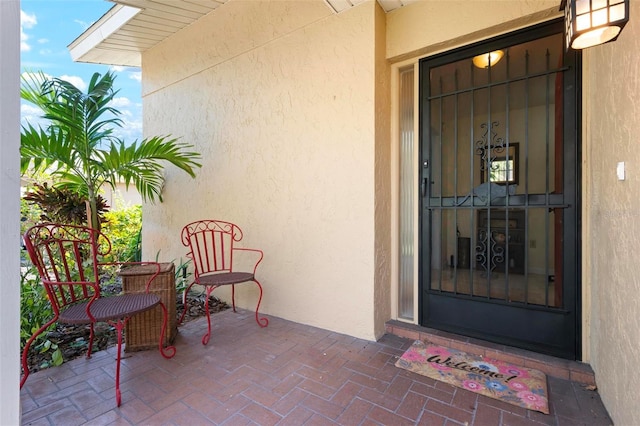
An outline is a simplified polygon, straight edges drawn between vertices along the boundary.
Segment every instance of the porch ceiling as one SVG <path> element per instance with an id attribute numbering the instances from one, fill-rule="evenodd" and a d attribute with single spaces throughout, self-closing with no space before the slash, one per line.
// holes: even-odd
<path id="1" fill-rule="evenodd" d="M 161 41 L 209 13 L 215 13 L 216 9 L 230 0 L 109 0 L 115 3 L 112 8 L 68 46 L 72 59 L 77 62 L 82 62 L 141 67 L 141 53 L 154 46 Z M 323 0 L 334 13 L 339 13 L 368 0 Z M 386 13 L 418 0 L 377 0 Z"/>

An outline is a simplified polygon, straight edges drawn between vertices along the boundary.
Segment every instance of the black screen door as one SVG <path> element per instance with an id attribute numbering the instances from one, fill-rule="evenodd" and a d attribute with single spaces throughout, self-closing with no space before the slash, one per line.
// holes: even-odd
<path id="1" fill-rule="evenodd" d="M 571 359 L 579 359 L 579 267 L 578 200 L 579 164 L 577 130 L 579 54 L 563 49 L 562 22 L 556 21 L 422 61 L 420 67 L 421 189 L 420 318 L 423 325 Z M 490 64 L 474 63 L 473 58 L 493 51 Z"/>

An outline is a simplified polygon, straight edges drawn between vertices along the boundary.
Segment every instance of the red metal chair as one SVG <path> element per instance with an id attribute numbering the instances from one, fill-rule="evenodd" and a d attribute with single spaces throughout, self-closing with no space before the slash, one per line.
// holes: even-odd
<path id="1" fill-rule="evenodd" d="M 205 308 L 208 326 L 208 330 L 201 340 L 203 345 L 208 344 L 211 333 L 211 324 L 208 304 L 210 295 L 213 290 L 224 285 L 232 285 L 232 306 L 235 313 L 235 284 L 254 281 L 260 290 L 254 318 L 260 327 L 267 327 L 268 319 L 264 317 L 259 318 L 258 311 L 261 302 L 263 290 L 261 285 L 255 277 L 256 270 L 263 257 L 263 251 L 255 249 L 235 247 L 235 243 L 242 239 L 243 233 L 237 225 L 227 222 L 215 220 L 201 220 L 186 225 L 181 232 L 182 243 L 191 250 L 187 255 L 192 259 L 194 267 L 194 280 L 185 290 L 183 296 L 184 310 L 178 323 L 181 323 L 187 310 L 187 294 L 194 284 L 204 286 L 206 290 Z M 246 252 L 253 252 L 257 259 L 253 265 L 252 272 L 237 272 L 234 257 L 239 251 Z"/>
<path id="2" fill-rule="evenodd" d="M 52 319 L 35 332 L 25 345 L 22 356 L 23 375 L 20 385 L 21 389 L 29 375 L 27 360 L 29 348 L 38 335 L 55 322 L 71 324 L 90 324 L 90 331 L 87 358 L 91 357 L 94 334 L 94 323 L 105 322 L 115 327 L 117 334 L 117 359 L 115 380 L 117 406 L 121 405 L 120 381 L 119 381 L 122 339 L 122 332 L 128 320 L 134 315 L 161 305 L 164 315 L 163 323 L 159 340 L 159 350 L 163 357 L 168 359 L 174 356 L 176 351 L 174 346 L 162 347 L 167 324 L 167 310 L 158 295 L 148 293 L 150 285 L 160 270 L 160 266 L 157 262 L 99 263 L 98 259 L 110 252 L 111 244 L 107 237 L 95 229 L 79 226 L 47 223 L 31 227 L 24 235 L 24 242 L 30 258 L 37 270 L 55 314 Z M 157 269 L 155 274 L 151 276 L 146 286 L 146 293 L 124 294 L 108 297 L 101 297 L 100 284 L 104 274 L 104 267 L 110 265 L 115 268 L 130 265 L 156 265 Z"/>

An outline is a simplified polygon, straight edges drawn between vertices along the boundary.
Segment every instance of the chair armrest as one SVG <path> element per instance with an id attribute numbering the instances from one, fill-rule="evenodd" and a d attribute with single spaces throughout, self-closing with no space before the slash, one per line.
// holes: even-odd
<path id="1" fill-rule="evenodd" d="M 253 273 L 254 275 L 256 271 L 258 266 L 262 260 L 263 258 L 263 251 L 258 249 L 245 248 L 241 248 L 235 247 L 232 250 L 237 251 L 254 252 L 258 254 L 259 254 L 259 256 L 253 268 Z"/>

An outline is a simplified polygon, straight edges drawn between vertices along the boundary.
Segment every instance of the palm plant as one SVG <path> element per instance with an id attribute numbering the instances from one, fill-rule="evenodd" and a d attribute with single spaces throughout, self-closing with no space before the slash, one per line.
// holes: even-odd
<path id="1" fill-rule="evenodd" d="M 129 144 L 114 135 L 113 128 L 123 126 L 119 111 L 109 105 L 117 93 L 113 87 L 115 76 L 108 71 L 103 77 L 98 73 L 93 74 L 86 93 L 67 81 L 57 78 L 49 78 L 41 73 L 25 73 L 22 78 L 21 97 L 41 109 L 48 124 L 46 128 L 36 127 L 29 123 L 21 129 L 21 170 L 23 174 L 30 169 L 34 171 L 48 169 L 55 181 L 56 187 L 70 189 L 86 197 L 91 215 L 89 226 L 100 229 L 97 201 L 100 188 L 106 184 L 114 186 L 119 179 L 127 186 L 134 184 L 144 201 L 162 201 L 163 175 L 164 164 L 171 163 L 195 178 L 194 169 L 200 167 L 200 154 L 192 150 L 192 146 L 170 137 L 153 137 Z"/>

